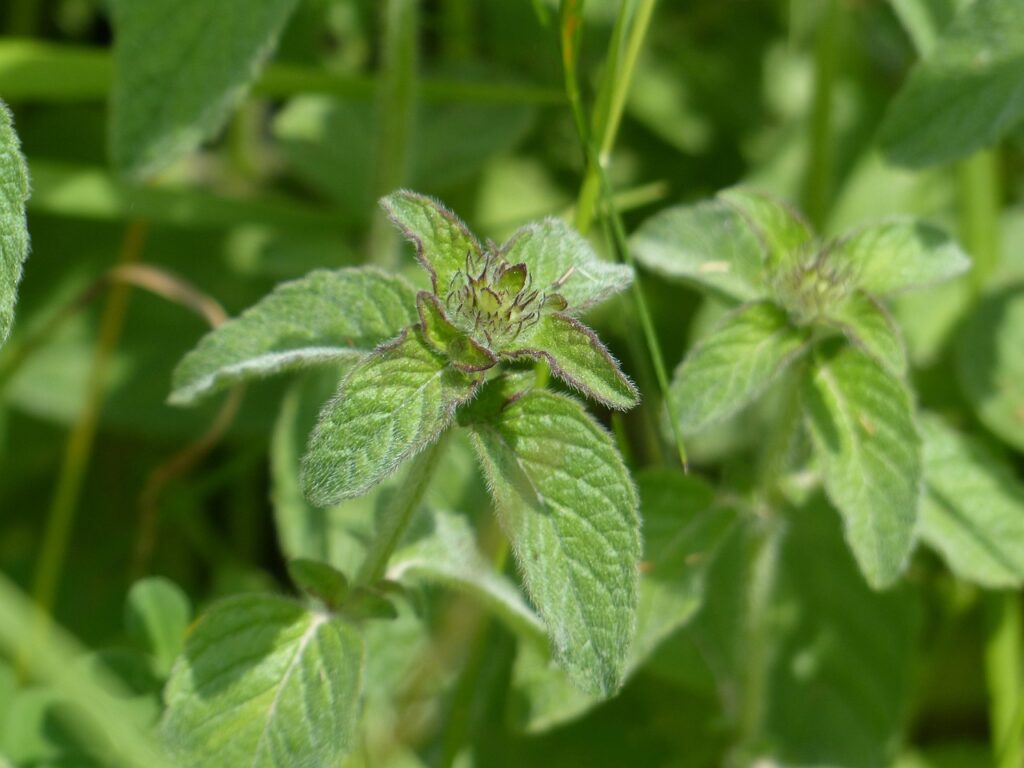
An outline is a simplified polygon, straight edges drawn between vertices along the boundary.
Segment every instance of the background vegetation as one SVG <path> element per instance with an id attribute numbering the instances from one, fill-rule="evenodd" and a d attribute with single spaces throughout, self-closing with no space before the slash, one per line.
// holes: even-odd
<path id="1" fill-rule="evenodd" d="M 967 517 L 962 538 L 919 546 L 898 584 L 881 592 L 867 586 L 809 469 L 764 481 L 766 438 L 785 403 L 786 381 L 760 403 L 684 442 L 693 479 L 685 480 L 650 350 L 657 348 L 669 373 L 728 307 L 684 282 L 640 269 L 641 308 L 627 292 L 586 316 L 642 390 L 643 406 L 624 415 L 592 409 L 611 432 L 645 495 L 645 562 L 678 532 L 675 504 L 691 527 L 666 626 L 631 658 L 625 688 L 605 703 L 586 698 L 530 660 L 506 623 L 479 606 L 459 574 L 411 573 L 392 620 L 366 620 L 365 710 L 352 763 L 369 765 L 990 766 L 1020 768 L 1024 722 L 1020 584 L 1024 581 L 1024 9 L 1018 0 L 586 0 L 293 0 L 180 2 L 173 18 L 141 0 L 6 0 L 0 11 L 0 98 L 10 105 L 31 176 L 28 225 L 32 242 L 11 337 L 0 356 L 0 766 L 158 765 L 146 733 L 162 712 L 161 690 L 190 620 L 218 598 L 249 592 L 296 594 L 286 560 L 311 555 L 349 573 L 372 530 L 372 508 L 320 513 L 309 507 L 296 486 L 297 454 L 336 378 L 310 374 L 254 383 L 192 410 L 167 405 L 173 368 L 207 330 L 251 305 L 278 284 L 318 268 L 374 264 L 422 281 L 410 253 L 375 202 L 403 186 L 441 198 L 480 235 L 500 242 L 524 222 L 563 215 L 611 260 L 649 216 L 741 183 L 790 200 L 826 238 L 894 213 L 918 216 L 955 234 L 974 263 L 970 273 L 891 303 L 905 339 L 916 403 L 965 435 L 934 475 L 950 479 L 953 512 Z M 459 546 L 475 537 L 481 561 L 516 578 L 472 457 L 456 446 L 429 490 L 430 506 L 455 513 Z M 175 80 L 160 80 L 161 65 L 178 56 Z M 932 65 L 905 85 L 922 56 Z M 33 604 L 68 631 L 48 627 Z"/>

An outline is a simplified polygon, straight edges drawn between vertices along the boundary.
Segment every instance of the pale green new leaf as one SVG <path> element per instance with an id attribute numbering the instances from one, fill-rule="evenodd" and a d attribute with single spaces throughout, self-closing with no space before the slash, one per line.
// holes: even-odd
<path id="1" fill-rule="evenodd" d="M 925 59 L 914 68 L 908 81 L 891 104 L 880 131 L 881 145 L 890 158 L 901 165 L 920 167 L 951 161 L 995 143 L 1024 119 L 1024 88 L 1019 74 L 1024 70 L 1024 6 L 1017 0 L 977 0 L 953 19 Z"/>
<path id="2" fill-rule="evenodd" d="M 207 334 L 194 349 L 185 356 L 174 371 L 170 403 L 188 406 L 203 397 L 245 380 L 260 378 L 304 367 L 357 360 L 383 342 L 393 339 L 404 329 L 417 321 L 415 290 L 404 280 L 367 267 L 331 271 L 317 270 L 300 279 L 282 284 L 266 297 L 234 319 Z"/>
<path id="3" fill-rule="evenodd" d="M 473 424 L 474 442 L 504 528 L 533 601 L 545 622 L 555 658 L 581 690 L 597 695 L 608 695 L 621 685 L 637 612 L 640 532 L 637 495 L 628 472 L 607 433 L 574 400 L 545 391 L 531 391 L 510 402 L 488 420 Z"/>
<path id="4" fill-rule="evenodd" d="M 473 397 L 479 384 L 479 376 L 462 373 L 428 347 L 417 325 L 393 343 L 380 349 L 360 362 L 342 382 L 335 397 L 324 407 L 303 461 L 303 483 L 307 497 L 316 505 L 326 507 L 345 499 L 361 495 L 392 473 L 403 461 L 437 439 L 450 424 L 457 406 Z"/>
<path id="5" fill-rule="evenodd" d="M 798 262 L 806 255 L 814 240 L 814 232 L 797 210 L 783 200 L 764 193 L 740 187 L 719 192 L 719 198 L 737 211 L 760 242 L 763 250 L 763 261 L 770 270 L 784 269 Z"/>
<path id="6" fill-rule="evenodd" d="M 0 100 L 0 347 L 7 340 L 13 320 L 18 286 L 22 273 L 22 266 L 28 255 L 29 241 L 25 213 L 26 202 L 29 196 L 29 178 L 27 168 L 20 150 L 20 143 L 14 129 L 12 117 L 5 104 Z"/>
<path id="7" fill-rule="evenodd" d="M 394 553 L 389 563 L 386 576 L 391 580 L 434 583 L 469 594 L 502 620 L 513 632 L 530 641 L 543 643 L 545 628 L 541 621 L 526 603 L 516 586 L 494 568 L 479 550 L 472 529 L 464 516 L 448 512 L 435 511 L 433 515 L 433 528 L 428 534 Z"/>
<path id="8" fill-rule="evenodd" d="M 856 291 L 837 305 L 826 308 L 829 321 L 840 329 L 851 342 L 896 376 L 902 376 L 906 371 L 906 350 L 899 330 L 889 313 L 877 300 L 861 291 Z"/>
<path id="9" fill-rule="evenodd" d="M 911 398 L 906 386 L 858 349 L 836 343 L 821 350 L 805 388 L 804 406 L 828 496 L 843 518 L 847 540 L 868 583 L 877 590 L 891 585 L 902 573 L 914 544 L 922 470 L 920 439 L 916 429 Z"/>
<path id="10" fill-rule="evenodd" d="M 629 246 L 637 261 L 649 270 L 666 277 L 681 279 L 706 287 L 735 301 L 748 301 L 763 297 L 767 293 L 762 274 L 765 256 L 758 238 L 739 212 L 720 199 L 666 209 L 647 219 L 631 237 Z"/>
<path id="11" fill-rule="evenodd" d="M 701 605 L 704 589 L 704 577 L 720 546 L 734 526 L 736 515 L 730 510 L 714 506 L 714 493 L 708 484 L 696 477 L 668 471 L 651 471 L 637 477 L 641 500 L 644 543 L 644 565 L 640 579 L 637 630 L 626 663 L 627 679 L 645 664 L 661 643 L 691 620 Z M 518 714 L 524 731 L 541 731 L 574 718 L 600 702 L 598 698 L 575 689 L 564 671 L 554 666 L 538 648 L 524 644 L 520 646 L 513 672 L 513 684 L 521 696 L 523 709 Z"/>
<path id="12" fill-rule="evenodd" d="M 554 375 L 589 397 L 613 409 L 628 410 L 639 402 L 639 394 L 635 386 L 622 372 L 618 364 L 592 330 L 573 318 L 560 314 L 544 315 L 532 330 L 504 347 L 502 354 L 506 358 L 531 357 L 546 361 Z"/>
<path id="13" fill-rule="evenodd" d="M 192 617 L 192 606 L 185 592 L 173 582 L 163 577 L 150 577 L 134 583 L 129 591 L 126 602 L 125 623 L 129 636 L 152 656 L 157 670 L 162 675 L 166 675 L 174 661 L 181 651 L 187 627 Z"/>
<path id="14" fill-rule="evenodd" d="M 356 727 L 359 721 L 363 654 L 362 640 L 356 630 L 327 614 L 309 611 L 294 601 L 271 595 L 253 595 L 227 599 L 209 608 L 192 629 L 166 689 L 167 709 L 162 726 L 163 737 L 181 765 L 258 768 L 314 768 L 337 764 L 356 746 Z"/>
<path id="15" fill-rule="evenodd" d="M 922 539 L 939 552 L 957 576 L 989 588 L 1018 588 L 1024 581 L 1024 486 L 1015 476 L 1013 470 L 979 443 L 957 433 L 935 416 L 922 421 L 924 468 L 926 492 L 922 500 L 920 532 Z"/>
<path id="16" fill-rule="evenodd" d="M 298 0 L 220 0 L 214 3 L 204 0 L 115 0 L 113 7 L 115 39 L 110 142 L 114 165 L 123 173 L 139 177 L 161 169 L 215 136 L 223 128 L 233 110 L 242 100 L 274 48 L 284 26 L 296 5 Z"/>
<path id="17" fill-rule="evenodd" d="M 434 293 L 444 297 L 458 271 L 465 274 L 469 257 L 475 264 L 480 262 L 483 252 L 482 246 L 460 218 L 437 200 L 408 190 L 400 190 L 383 198 L 380 203 L 390 219 L 414 245 L 417 259 L 430 274 Z"/>
<path id="18" fill-rule="evenodd" d="M 970 268 L 970 259 L 948 234 L 934 225 L 911 219 L 895 219 L 858 229 L 841 239 L 830 254 L 830 260 L 857 286 L 872 294 L 882 296 L 937 284 L 962 274 Z"/>
<path id="19" fill-rule="evenodd" d="M 793 326 L 782 309 L 772 303 L 760 302 L 746 305 L 727 315 L 708 336 L 695 346 L 676 369 L 669 392 L 684 432 L 697 432 L 735 413 L 755 399 L 806 349 L 809 331 Z"/>
<path id="20" fill-rule="evenodd" d="M 1018 284 L 982 300 L 965 324 L 957 341 L 956 364 L 961 386 L 978 417 L 989 430 L 1020 450 L 1024 450 L 1024 285 Z"/>
<path id="21" fill-rule="evenodd" d="M 600 259 L 585 238 L 560 219 L 549 218 L 542 221 L 524 226 L 515 232 L 502 247 L 501 254 L 511 264 L 523 263 L 527 264 L 533 288 L 543 291 L 555 290 L 568 301 L 567 313 L 577 314 L 627 288 L 633 279 L 633 272 L 630 267 Z"/>

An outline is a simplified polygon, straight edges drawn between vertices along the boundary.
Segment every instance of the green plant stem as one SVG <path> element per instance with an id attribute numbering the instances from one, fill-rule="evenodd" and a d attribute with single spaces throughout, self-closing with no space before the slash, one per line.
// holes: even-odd
<path id="1" fill-rule="evenodd" d="M 564 82 L 567 96 L 588 166 L 596 169 L 601 187 L 602 197 L 611 228 L 613 244 L 619 259 L 634 269 L 635 275 L 631 288 L 635 306 L 662 397 L 667 407 L 679 459 L 684 469 L 688 469 L 688 461 L 677 412 L 668 394 L 669 380 L 654 325 L 641 284 L 640 276 L 628 245 L 624 226 L 615 204 L 615 196 L 605 169 L 600 162 L 592 142 L 586 121 L 576 67 L 582 20 L 579 0 L 563 0 L 561 34 Z"/>
<path id="2" fill-rule="evenodd" d="M 36 40 L 0 40 L 0 92 L 9 103 L 27 101 L 50 102 L 93 102 L 108 98 L 113 78 L 112 58 L 109 52 L 98 48 L 47 43 Z M 375 98 L 380 87 L 380 78 L 331 72 L 316 68 L 275 62 L 265 69 L 254 85 L 254 95 L 272 98 L 284 98 L 301 94 L 317 93 L 352 100 L 366 101 Z M 564 103 L 564 94 L 559 90 L 527 83 L 437 79 L 425 79 L 419 82 L 419 93 L 425 101 L 494 104 L 558 105 Z"/>
<path id="3" fill-rule="evenodd" d="M 34 581 L 33 596 L 42 613 L 52 613 L 85 474 L 91 455 L 105 392 L 109 365 L 123 330 L 130 293 L 129 285 L 116 285 L 108 296 L 102 317 L 99 334 L 88 379 L 83 407 L 69 437 L 50 508 Z M 140 260 L 149 229 L 145 223 L 134 222 L 127 228 L 119 260 L 121 266 Z M 45 633 L 45 623 L 38 626 L 40 633 Z"/>
<path id="4" fill-rule="evenodd" d="M 465 61 L 473 55 L 473 44 L 476 15 L 475 0 L 443 0 L 442 7 L 443 30 L 442 43 L 443 52 L 446 58 L 453 61 Z"/>
<path id="5" fill-rule="evenodd" d="M 764 521 L 756 551 L 752 555 L 751 586 L 747 608 L 747 632 L 745 665 L 742 670 L 742 699 L 739 715 L 740 744 L 749 746 L 756 742 L 764 720 L 769 667 L 768 663 L 772 653 L 772 638 L 775 633 L 775 616 L 772 606 L 772 600 L 777 584 L 779 569 L 779 552 L 784 532 L 783 528 L 775 518 L 769 518 Z"/>
<path id="6" fill-rule="evenodd" d="M 376 118 L 377 131 L 375 154 L 375 196 L 380 197 L 404 185 L 408 176 L 411 138 L 414 128 L 416 104 L 416 74 L 418 54 L 418 0 L 387 0 L 381 80 L 381 86 L 378 96 Z M 375 262 L 384 268 L 395 269 L 398 263 L 398 235 L 381 210 L 376 212 L 371 226 L 370 251 Z"/>
<path id="7" fill-rule="evenodd" d="M 608 167 L 635 70 L 650 24 L 657 0 L 640 0 L 634 11 L 630 14 L 631 2 L 623 0 L 613 36 L 613 42 L 597 99 L 599 107 L 595 112 L 594 136 L 597 141 L 597 157 L 603 167 Z M 600 175 L 597 168 L 588 163 L 586 172 L 577 203 L 575 225 L 578 230 L 585 234 L 591 226 L 601 192 Z M 620 38 L 626 35 L 627 19 L 632 14 L 632 20 L 624 45 Z"/>
<path id="8" fill-rule="evenodd" d="M 984 651 L 986 676 L 990 699 L 990 726 L 993 749 L 993 765 L 997 768 L 1020 768 L 1024 763 L 1024 729 L 1022 723 L 1024 708 L 1024 628 L 1021 616 L 1020 596 L 1017 592 L 987 593 L 984 599 L 986 638 Z"/>
<path id="9" fill-rule="evenodd" d="M 973 259 L 971 278 L 975 296 L 980 295 L 998 264 L 1000 257 L 1000 239 L 999 214 L 1002 194 L 999 173 L 998 149 L 991 149 L 976 153 L 960 163 L 957 168 L 957 183 L 959 202 L 961 239 Z"/>
<path id="10" fill-rule="evenodd" d="M 805 178 L 803 207 L 814 226 L 820 230 L 824 225 L 831 203 L 834 179 L 834 166 L 833 107 L 835 82 L 839 67 L 841 24 L 841 9 L 838 0 L 827 0 L 827 7 L 824 11 L 816 41 L 815 52 L 815 81 L 810 124 L 809 151 Z"/>
<path id="11" fill-rule="evenodd" d="M 385 575 L 388 562 L 412 518 L 420 505 L 427 487 L 442 454 L 445 440 L 443 436 L 440 440 L 423 450 L 413 459 L 401 487 L 391 499 L 379 521 L 376 535 L 356 576 L 355 585 L 373 585 Z"/>
<path id="12" fill-rule="evenodd" d="M 1014 594 L 987 593 L 984 598 L 986 617 L 986 633 L 984 659 L 989 696 L 989 713 L 993 755 L 997 768 L 1019 768 L 1024 762 L 1024 635 L 1019 597 Z M 998 149 L 989 149 L 975 154 L 960 163 L 957 168 L 961 237 L 974 262 L 970 280 L 975 299 L 980 297 L 1000 261 L 1000 222 L 1001 186 L 998 169 Z"/>

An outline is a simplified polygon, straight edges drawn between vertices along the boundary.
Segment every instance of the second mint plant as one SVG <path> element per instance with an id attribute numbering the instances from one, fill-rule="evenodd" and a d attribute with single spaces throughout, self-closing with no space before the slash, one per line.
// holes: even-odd
<path id="1" fill-rule="evenodd" d="M 417 259 L 429 275 L 431 289 L 417 291 L 406 279 L 369 267 L 317 271 L 281 286 L 241 315 L 207 335 L 175 370 L 171 402 L 186 405 L 245 380 L 318 365 L 345 365 L 336 395 L 323 408 L 303 461 L 302 483 L 309 501 L 323 508 L 368 492 L 408 461 L 413 462 L 396 497 L 404 509 L 400 521 L 383 522 L 360 573 L 368 585 L 381 578 L 401 527 L 415 511 L 436 460 L 436 443 L 455 425 L 467 429 L 528 592 L 544 623 L 552 655 L 581 690 L 607 695 L 619 686 L 636 616 L 640 546 L 638 502 L 633 483 L 611 438 L 576 399 L 537 386 L 517 363 L 542 360 L 570 388 L 610 408 L 624 410 L 638 404 L 638 392 L 594 332 L 577 318 L 582 312 L 626 288 L 632 280 L 631 268 L 599 259 L 585 240 L 560 220 L 549 219 L 523 227 L 501 246 L 480 242 L 457 216 L 433 199 L 403 189 L 381 200 L 386 213 L 415 247 Z"/>

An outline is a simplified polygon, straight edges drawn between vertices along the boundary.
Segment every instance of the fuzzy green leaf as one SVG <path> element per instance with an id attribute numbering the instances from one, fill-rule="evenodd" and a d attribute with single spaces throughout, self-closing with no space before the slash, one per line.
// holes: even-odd
<path id="1" fill-rule="evenodd" d="M 345 597 L 349 590 L 348 578 L 341 572 L 328 563 L 306 558 L 291 559 L 287 564 L 287 569 L 290 577 L 295 585 L 308 595 L 323 602 L 329 608 L 336 609 Z"/>
<path id="2" fill-rule="evenodd" d="M 343 381 L 335 397 L 324 407 L 303 461 L 303 483 L 307 497 L 318 506 L 327 507 L 344 499 L 361 495 L 392 473 L 403 461 L 437 439 L 452 420 L 456 407 L 473 397 L 479 384 L 479 379 L 453 368 L 446 359 L 430 349 L 417 326 L 404 333 L 399 339 L 361 361 Z"/>
<path id="3" fill-rule="evenodd" d="M 272 51 L 298 0 L 264 0 L 254 4 L 246 0 L 222 0 L 214 4 L 204 0 L 117 0 L 113 4 L 113 18 L 116 31 L 111 115 L 111 151 L 115 166 L 124 174 L 142 176 L 157 171 L 216 135 L 223 128 L 234 108 L 241 102 Z"/>
<path id="4" fill-rule="evenodd" d="M 1024 8 L 1018 0 L 978 0 L 954 18 L 925 59 L 914 68 L 907 83 L 892 102 L 880 132 L 881 145 L 890 158 L 901 165 L 919 167 L 948 162 L 995 143 L 1024 119 L 1024 92 L 1019 74 L 1024 70 Z"/>
<path id="5" fill-rule="evenodd" d="M 982 300 L 966 322 L 957 342 L 956 363 L 961 385 L 977 416 L 989 430 L 1020 450 L 1024 450 L 1024 285 L 1016 285 Z"/>
<path id="6" fill-rule="evenodd" d="M 457 272 L 466 270 L 468 256 L 476 263 L 483 258 L 483 247 L 460 218 L 437 200 L 408 190 L 399 190 L 379 201 L 390 219 L 415 247 L 417 258 L 430 275 L 434 294 L 444 296 Z"/>
<path id="7" fill-rule="evenodd" d="M 837 343 L 829 345 L 819 354 L 805 390 L 804 404 L 827 494 L 843 518 L 848 542 L 868 583 L 878 590 L 892 584 L 902 573 L 914 544 L 922 469 L 920 440 L 915 425 L 911 397 L 904 384 L 855 347 Z"/>
<path id="8" fill-rule="evenodd" d="M 760 243 L 764 253 L 764 262 L 770 270 L 784 268 L 794 263 L 804 256 L 814 240 L 814 233 L 811 227 L 793 207 L 784 201 L 767 194 L 743 188 L 733 188 L 719 193 L 719 197 L 740 214 Z"/>
<path id="9" fill-rule="evenodd" d="M 756 398 L 795 360 L 805 351 L 810 332 L 795 327 L 789 321 L 785 312 L 773 304 L 761 302 L 746 305 L 726 316 L 713 331 L 692 349 L 675 371 L 669 392 L 679 416 L 681 429 L 685 432 L 697 432 L 735 413 Z"/>
<path id="10" fill-rule="evenodd" d="M 185 592 L 174 583 L 164 577 L 151 577 L 133 583 L 126 600 L 125 625 L 129 636 L 152 656 L 157 671 L 165 676 L 182 649 L 187 627 L 192 617 L 192 606 Z"/>
<path id="11" fill-rule="evenodd" d="M 732 511 L 714 506 L 714 493 L 709 485 L 696 477 L 668 471 L 643 472 L 638 478 L 643 520 L 644 562 L 640 578 L 637 629 L 626 663 L 626 678 L 637 672 L 665 640 L 694 617 L 702 602 L 705 575 L 721 544 L 733 528 L 736 518 Z M 517 713 L 524 729 L 531 732 L 542 731 L 578 716 L 598 703 L 598 698 L 575 689 L 563 670 L 553 666 L 536 647 L 525 645 L 520 646 L 513 672 L 513 685 L 521 695 L 523 711 Z"/>
<path id="12" fill-rule="evenodd" d="M 0 100 L 0 347 L 6 341 L 13 323 L 18 284 L 21 278 L 23 264 L 29 253 L 29 240 L 25 212 L 26 202 L 29 196 L 29 177 L 11 115 L 4 103 Z"/>
<path id="13" fill-rule="evenodd" d="M 561 314 L 543 315 L 534 328 L 527 334 L 504 347 L 502 356 L 508 358 L 529 357 L 546 360 L 554 375 L 589 397 L 613 409 L 626 410 L 635 406 L 640 398 L 636 388 L 620 369 L 618 364 L 592 330 L 573 318 Z"/>
<path id="14" fill-rule="evenodd" d="M 1024 485 L 1015 477 L 1012 469 L 977 442 L 960 435 L 936 417 L 930 417 L 922 421 L 924 467 L 926 490 L 921 511 L 921 538 L 939 552 L 958 576 L 989 588 L 1020 587 L 1024 582 Z"/>
<path id="15" fill-rule="evenodd" d="M 303 278 L 283 284 L 255 305 L 205 336 L 196 347 L 183 358 L 174 372 L 170 403 L 185 405 L 244 380 L 260 378 L 303 367 L 356 360 L 383 342 L 393 339 L 405 328 L 417 321 L 414 289 L 403 279 L 364 267 L 331 271 L 315 271 Z"/>
<path id="16" fill-rule="evenodd" d="M 877 300 L 860 291 L 856 291 L 836 306 L 826 308 L 829 314 L 829 320 L 841 330 L 851 342 L 896 376 L 902 376 L 906 371 L 906 350 L 899 330 L 889 313 Z"/>
<path id="17" fill-rule="evenodd" d="M 453 325 L 445 313 L 436 295 L 422 290 L 417 297 L 417 307 L 424 338 L 434 351 L 449 358 L 453 365 L 460 370 L 467 372 L 479 372 L 493 367 L 497 361 L 493 354 Z"/>
<path id="18" fill-rule="evenodd" d="M 545 391 L 532 391 L 509 403 L 488 421 L 480 421 L 473 426 L 474 443 L 494 498 L 501 524 L 508 536 L 528 590 L 547 627 L 555 658 L 578 687 L 591 694 L 608 695 L 620 686 L 636 619 L 640 538 L 637 495 L 628 472 L 607 433 L 574 400 Z"/>
<path id="19" fill-rule="evenodd" d="M 869 293 L 881 296 L 929 286 L 946 281 L 967 271 L 970 267 L 970 259 L 948 234 L 931 224 L 910 219 L 896 219 L 856 230 L 842 239 L 829 256 L 841 271 L 848 271 L 852 282 Z"/>
<path id="20" fill-rule="evenodd" d="M 646 220 L 630 239 L 630 248 L 639 263 L 653 272 L 671 278 L 682 279 L 708 288 L 733 300 L 748 301 L 763 297 L 766 293 L 762 272 L 764 256 L 760 242 L 739 212 L 720 199 L 666 209 Z"/>
<path id="21" fill-rule="evenodd" d="M 539 618 L 526 603 L 516 586 L 494 568 L 482 554 L 477 546 L 473 532 L 464 516 L 443 512 L 434 512 L 432 530 L 420 539 L 396 552 L 388 563 L 387 578 L 399 581 L 418 581 L 442 585 L 471 595 L 503 621 L 512 631 L 529 640 L 543 639 L 545 630 Z"/>
<path id="22" fill-rule="evenodd" d="M 291 768 L 336 765 L 354 748 L 360 707 L 363 648 L 361 638 L 352 628 L 326 614 L 309 612 L 296 602 L 267 594 L 230 598 L 214 605 L 194 626 L 166 689 L 167 710 L 163 724 L 163 736 L 181 765 L 214 765 L 226 768 Z"/>
<path id="23" fill-rule="evenodd" d="M 501 254 L 511 264 L 526 263 L 534 288 L 543 291 L 555 291 L 565 298 L 570 313 L 577 314 L 627 288 L 633 279 L 633 273 L 630 267 L 600 259 L 586 240 L 575 230 L 559 219 L 550 218 L 519 228 L 502 247 Z"/>

